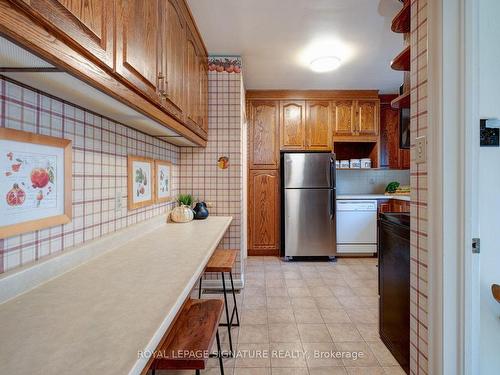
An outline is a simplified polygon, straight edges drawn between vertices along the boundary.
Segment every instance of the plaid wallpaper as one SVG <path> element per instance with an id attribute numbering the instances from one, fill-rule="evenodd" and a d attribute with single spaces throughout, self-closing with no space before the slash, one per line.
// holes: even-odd
<path id="1" fill-rule="evenodd" d="M 213 207 L 209 209 L 211 215 L 226 215 L 233 216 L 233 221 L 221 244 L 222 248 L 241 249 L 241 221 L 244 208 L 242 206 L 244 185 L 243 178 L 242 157 L 243 131 L 242 124 L 243 96 L 242 73 L 211 70 L 209 74 L 209 137 L 206 149 L 196 148 L 181 148 L 180 167 L 180 192 L 192 193 L 196 199 L 212 203 Z M 218 161 L 219 157 L 227 157 L 229 161 L 227 169 L 218 168 Z M 237 278 L 240 274 L 240 258 L 234 272 Z M 210 275 L 206 278 L 214 278 L 218 275 Z M 242 61 L 237 58 L 240 67 Z"/>
<path id="2" fill-rule="evenodd" d="M 73 220 L 69 224 L 61 225 L 0 240 L 0 273 L 34 261 L 133 224 L 167 212 L 175 203 L 163 203 L 127 212 L 127 155 L 131 154 L 169 160 L 174 164 L 172 183 L 174 194 L 178 193 L 178 176 L 180 151 L 178 147 L 147 135 L 84 109 L 32 89 L 19 85 L 0 76 L 0 126 L 73 140 Z M 115 196 L 121 196 L 122 208 L 119 212 L 115 211 Z"/>
<path id="3" fill-rule="evenodd" d="M 411 70 L 410 74 L 411 90 L 411 156 L 412 160 L 410 173 L 411 191 L 411 264 L 410 339 L 410 362 L 412 374 L 428 374 L 428 259 L 427 226 L 428 222 L 427 205 L 428 200 L 427 191 L 427 163 L 415 164 L 415 137 L 428 136 L 427 87 L 427 0 L 411 0 Z"/>

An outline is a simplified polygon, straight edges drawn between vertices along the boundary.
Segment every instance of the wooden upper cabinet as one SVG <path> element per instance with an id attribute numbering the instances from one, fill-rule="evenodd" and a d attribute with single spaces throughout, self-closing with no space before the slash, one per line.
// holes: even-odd
<path id="1" fill-rule="evenodd" d="M 378 100 L 358 100 L 357 103 L 357 113 L 356 130 L 357 134 L 362 135 L 378 135 L 379 131 L 379 104 Z"/>
<path id="2" fill-rule="evenodd" d="M 207 58 L 204 57 L 199 59 L 200 89 L 200 106 L 199 125 L 203 130 L 208 131 L 208 63 Z"/>
<path id="3" fill-rule="evenodd" d="M 171 114 L 182 120 L 185 103 L 184 80 L 185 57 L 186 29 L 186 24 L 177 0 L 161 0 L 161 12 L 164 16 L 160 17 L 162 30 L 159 37 L 161 38 L 160 47 L 160 52 L 162 56 L 162 65 L 159 69 L 163 76 L 159 83 L 159 88 L 165 101 L 163 104 Z"/>
<path id="4" fill-rule="evenodd" d="M 279 101 L 273 101 L 257 100 L 249 102 L 248 110 L 249 116 L 249 169 L 279 169 Z"/>
<path id="5" fill-rule="evenodd" d="M 341 100 L 332 103 L 332 118 L 333 134 L 340 136 L 346 136 L 353 135 L 355 131 L 354 125 L 355 117 L 355 101 L 351 100 Z"/>
<path id="6" fill-rule="evenodd" d="M 196 43 L 189 29 L 187 31 L 185 58 L 186 63 L 185 70 L 185 85 L 187 90 L 186 93 L 186 106 L 185 110 L 186 118 L 186 122 L 197 125 L 198 117 L 200 112 L 199 109 L 199 94 L 200 90 L 199 71 L 199 63 Z"/>
<path id="7" fill-rule="evenodd" d="M 305 144 L 305 101 L 280 101 L 280 145 L 282 150 L 300 150 L 304 148 Z"/>
<path id="8" fill-rule="evenodd" d="M 129 82 L 143 94 L 155 101 L 159 101 L 158 90 L 158 78 L 165 73 L 158 70 L 161 61 L 159 42 L 160 27 L 159 22 L 159 4 L 157 0 L 116 0 L 117 23 L 116 40 L 116 72 Z"/>
<path id="9" fill-rule="evenodd" d="M 276 170 L 250 170 L 249 175 L 249 204 L 248 217 L 249 229 L 248 246 L 250 254 L 259 255 L 278 255 L 280 241 L 279 200 L 280 202 L 279 189 L 279 172 Z"/>
<path id="10" fill-rule="evenodd" d="M 14 0 L 12 1 L 20 6 L 29 13 L 33 15 L 49 29 L 54 31 L 65 40 L 77 46 L 78 50 L 106 65 L 110 68 L 113 68 L 113 40 L 114 22 L 115 18 L 114 13 L 114 2 L 109 0 L 87 0 L 83 1 L 75 0 Z"/>
<path id="11" fill-rule="evenodd" d="M 310 150 L 332 150 L 332 134 L 330 102 L 326 101 L 306 101 L 306 146 Z"/>

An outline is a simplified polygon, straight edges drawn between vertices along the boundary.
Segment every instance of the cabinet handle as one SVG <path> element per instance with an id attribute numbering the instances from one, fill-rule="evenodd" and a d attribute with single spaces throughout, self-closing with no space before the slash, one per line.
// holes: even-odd
<path id="1" fill-rule="evenodd" d="M 161 72 L 159 72 L 158 75 L 158 86 L 157 91 L 158 89 L 158 96 L 161 98 L 159 99 L 164 99 L 168 97 L 167 88 L 166 76 Z"/>

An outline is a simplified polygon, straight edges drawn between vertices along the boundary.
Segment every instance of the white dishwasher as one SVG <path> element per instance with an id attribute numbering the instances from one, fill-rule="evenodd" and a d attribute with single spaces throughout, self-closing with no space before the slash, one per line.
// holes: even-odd
<path id="1" fill-rule="evenodd" d="M 373 254 L 377 252 L 377 200 L 336 200 L 337 216 L 336 224 L 337 228 L 337 253 Z"/>

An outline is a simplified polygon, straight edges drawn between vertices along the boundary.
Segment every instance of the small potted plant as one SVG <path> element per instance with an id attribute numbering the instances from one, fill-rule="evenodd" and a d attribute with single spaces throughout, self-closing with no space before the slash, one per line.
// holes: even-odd
<path id="1" fill-rule="evenodd" d="M 187 222 L 192 221 L 194 217 L 194 213 L 191 207 L 193 202 L 193 197 L 189 194 L 180 194 L 177 199 L 179 206 L 174 208 L 171 213 L 171 217 L 172 221 L 179 223 L 183 223 Z"/>

